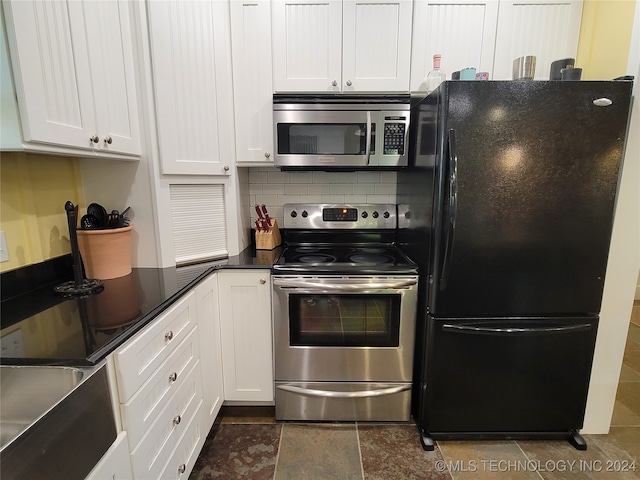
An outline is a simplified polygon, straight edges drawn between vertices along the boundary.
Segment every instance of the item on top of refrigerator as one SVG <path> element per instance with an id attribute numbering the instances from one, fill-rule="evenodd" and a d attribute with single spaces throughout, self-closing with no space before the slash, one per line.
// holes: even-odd
<path id="1" fill-rule="evenodd" d="M 460 80 L 475 80 L 476 78 L 476 68 L 472 67 L 467 67 L 469 68 L 465 68 L 460 71 Z"/>
<path id="2" fill-rule="evenodd" d="M 444 71 L 440 68 L 441 60 L 441 54 L 433 54 L 433 69 L 429 73 L 427 77 L 427 93 L 434 91 L 442 82 L 446 80 L 446 75 Z"/>
<path id="3" fill-rule="evenodd" d="M 489 73 L 487 72 L 478 72 L 477 74 L 476 72 L 475 79 L 477 80 L 484 81 L 488 81 L 489 79 Z"/>
<path id="4" fill-rule="evenodd" d="M 563 68 L 561 71 L 561 81 L 577 81 L 581 80 L 582 68 Z"/>
<path id="5" fill-rule="evenodd" d="M 575 59 L 570 58 L 563 59 L 557 60 L 551 63 L 549 80 L 555 81 L 556 80 L 561 80 L 561 73 L 562 69 L 570 68 L 574 68 L 575 64 Z"/>
<path id="6" fill-rule="evenodd" d="M 513 61 L 512 78 L 514 80 L 533 80 L 535 75 L 536 61 L 536 57 L 532 55 L 528 55 L 517 58 Z"/>

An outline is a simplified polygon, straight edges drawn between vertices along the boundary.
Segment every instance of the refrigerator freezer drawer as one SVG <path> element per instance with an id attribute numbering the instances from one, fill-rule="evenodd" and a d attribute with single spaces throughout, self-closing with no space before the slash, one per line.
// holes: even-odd
<path id="1" fill-rule="evenodd" d="M 596 317 L 574 318 L 462 319 L 437 319 L 429 316 L 426 374 L 426 398 L 422 413 L 423 431 L 431 433 L 560 432 L 582 428 L 598 321 Z"/>

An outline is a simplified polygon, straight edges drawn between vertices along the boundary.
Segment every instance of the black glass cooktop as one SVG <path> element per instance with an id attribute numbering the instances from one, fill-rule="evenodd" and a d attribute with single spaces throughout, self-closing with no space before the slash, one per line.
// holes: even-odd
<path id="1" fill-rule="evenodd" d="M 135 268 L 130 275 L 104 281 L 104 291 L 81 298 L 65 298 L 55 293 L 51 284 L 2 303 L 0 339 L 0 359 L 2 364 L 38 364 L 91 365 L 100 360 L 114 348 L 145 325 L 161 311 L 168 307 L 184 287 L 206 273 L 212 266 L 204 264 L 192 267 L 174 268 Z"/>
<path id="2" fill-rule="evenodd" d="M 416 265 L 402 253 L 399 249 L 392 245 L 291 245 L 287 246 L 273 267 L 275 271 L 318 272 L 361 274 L 386 273 L 416 273 Z"/>

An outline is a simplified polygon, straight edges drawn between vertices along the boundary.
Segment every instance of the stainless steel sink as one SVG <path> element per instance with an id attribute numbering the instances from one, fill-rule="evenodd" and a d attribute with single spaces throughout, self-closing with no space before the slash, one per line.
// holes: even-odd
<path id="1" fill-rule="evenodd" d="M 0 367 L 0 479 L 22 478 L 46 478 L 83 479 L 99 460 L 116 438 L 116 429 L 105 366 L 82 368 L 51 366 L 4 366 Z"/>

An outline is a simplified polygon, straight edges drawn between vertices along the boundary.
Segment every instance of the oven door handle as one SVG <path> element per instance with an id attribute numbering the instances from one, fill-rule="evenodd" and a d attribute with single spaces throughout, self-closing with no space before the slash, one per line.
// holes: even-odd
<path id="1" fill-rule="evenodd" d="M 409 384 L 373 390 L 368 390 L 352 392 L 322 390 L 299 387 L 292 385 L 277 385 L 276 388 L 288 392 L 310 396 L 330 398 L 366 398 L 393 394 L 408 390 L 412 387 Z"/>
<path id="2" fill-rule="evenodd" d="M 399 289 L 409 287 L 417 284 L 417 280 L 413 279 L 393 282 L 367 283 L 355 284 L 332 284 L 317 282 L 311 282 L 302 280 L 286 280 L 274 278 L 273 285 L 278 287 L 302 289 L 312 288 L 329 292 L 349 292 L 362 291 L 376 289 Z"/>

